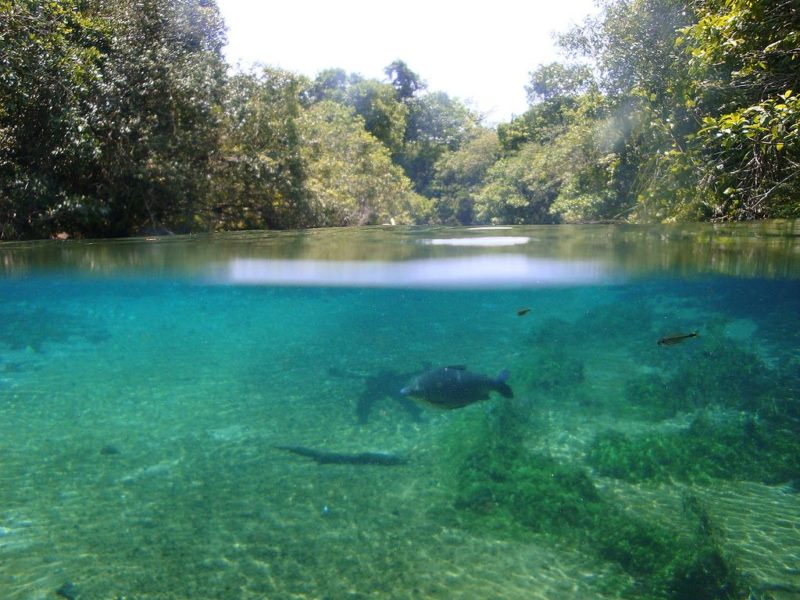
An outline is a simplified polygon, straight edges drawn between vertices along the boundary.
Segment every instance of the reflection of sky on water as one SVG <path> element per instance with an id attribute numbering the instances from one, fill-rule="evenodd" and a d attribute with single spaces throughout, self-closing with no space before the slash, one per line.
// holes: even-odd
<path id="1" fill-rule="evenodd" d="M 508 230 L 513 229 L 513 226 L 476 226 L 474 227 L 467 227 L 466 230 L 469 231 L 476 231 L 497 230 Z"/>
<path id="2" fill-rule="evenodd" d="M 564 261 L 532 258 L 522 255 L 502 255 L 465 258 L 415 260 L 400 262 L 234 259 L 224 265 L 216 274 L 219 283 L 251 285 L 344 286 L 434 288 L 519 287 L 561 286 L 605 283 L 610 279 L 609 270 L 604 263 L 596 261 Z"/>
<path id="3" fill-rule="evenodd" d="M 528 236 L 522 237 L 507 236 L 509 237 L 485 237 L 463 238 L 437 238 L 420 240 L 420 243 L 426 245 L 445 246 L 503 247 L 527 244 L 530 240 Z"/>

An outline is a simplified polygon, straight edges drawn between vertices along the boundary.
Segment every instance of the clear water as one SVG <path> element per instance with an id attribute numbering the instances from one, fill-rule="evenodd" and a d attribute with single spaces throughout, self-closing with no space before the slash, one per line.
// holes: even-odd
<path id="1" fill-rule="evenodd" d="M 751 419 L 761 431 L 799 434 L 796 385 L 800 380 L 800 239 L 792 222 L 746 226 L 670 228 L 555 227 L 484 230 L 381 230 L 241 234 L 171 239 L 0 245 L 0 474 L 0 598 L 125 598 L 637 598 L 636 573 L 585 544 L 565 516 L 564 532 L 518 519 L 508 497 L 496 497 L 479 511 L 459 500 L 464 461 L 454 448 L 479 437 L 504 403 L 513 404 L 522 426 L 514 430 L 527 451 L 584 470 L 610 504 L 666 526 L 686 521 L 686 497 L 699 498 L 715 527 L 714 541 L 746 579 L 741 597 L 800 598 L 800 494 L 796 493 L 797 459 L 783 455 L 770 473 L 707 473 L 686 478 L 676 471 L 649 480 L 606 471 L 590 458 L 596 436 L 610 430 L 630 435 L 665 436 L 688 429 L 698 414 L 714 425 Z M 458 364 L 492 376 L 508 368 L 515 399 L 497 397 L 454 411 L 438 411 L 404 402 L 397 393 L 410 377 L 433 366 Z M 319 463 L 276 447 L 297 446 L 340 453 L 389 452 L 409 459 L 405 467 Z M 629 390 L 647 381 L 663 388 L 655 406 Z M 667 347 L 655 343 L 665 335 L 698 331 L 698 336 Z M 737 359 L 757 366 L 775 386 L 766 384 Z M 680 399 L 676 407 L 663 406 L 664 397 Z"/>

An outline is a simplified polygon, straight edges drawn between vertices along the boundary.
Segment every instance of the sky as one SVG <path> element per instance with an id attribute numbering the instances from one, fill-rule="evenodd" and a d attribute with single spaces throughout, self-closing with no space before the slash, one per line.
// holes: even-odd
<path id="1" fill-rule="evenodd" d="M 387 2 L 383 0 L 216 0 L 228 28 L 225 55 L 229 63 L 247 68 L 256 63 L 275 66 L 312 77 L 325 68 L 339 68 L 371 78 L 385 80 L 383 69 L 396 59 L 401 59 L 428 84 L 428 90 L 445 92 L 464 101 L 484 115 L 489 123 L 504 122 L 527 109 L 525 86 L 537 65 L 563 59 L 556 46 L 552 33 L 563 31 L 597 10 L 592 0 L 495 0 L 488 2 L 437 0 L 408 0 Z"/>

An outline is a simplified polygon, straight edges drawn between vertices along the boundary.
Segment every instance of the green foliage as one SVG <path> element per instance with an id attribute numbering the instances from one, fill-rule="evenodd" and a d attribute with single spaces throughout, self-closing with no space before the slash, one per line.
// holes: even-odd
<path id="1" fill-rule="evenodd" d="M 663 100 L 675 92 L 674 85 L 681 80 L 682 73 L 680 52 L 675 49 L 676 30 L 691 23 L 686 0 L 613 0 L 605 4 L 605 9 L 599 16 L 588 18 L 584 24 L 573 28 L 560 37 L 561 45 L 573 54 L 586 56 L 594 60 L 599 71 L 601 88 L 613 99 L 622 99 L 645 94 L 655 94 L 654 101 Z"/>
<path id="2" fill-rule="evenodd" d="M 796 200 L 800 185 L 800 102 L 790 89 L 783 93 L 718 117 L 706 117 L 695 141 L 704 148 L 704 167 L 708 170 L 707 185 L 713 189 L 716 200 L 710 208 L 711 216 L 738 219 L 764 217 L 800 218 L 800 203 Z"/>
<path id="3" fill-rule="evenodd" d="M 0 156 L 0 207 L 5 237 L 44 236 L 63 231 L 92 235 L 122 235 L 145 229 L 189 228 L 206 191 L 206 170 L 217 143 L 217 117 L 224 74 L 221 47 L 224 41 L 222 22 L 213 3 L 185 0 L 131 3 L 114 0 L 91 2 L 7 2 L 0 5 L 0 17 L 9 24 L 7 46 L 10 50 L 0 69 L 0 133 L 5 141 Z"/>
<path id="4" fill-rule="evenodd" d="M 701 599 L 736 598 L 740 584 L 736 571 L 719 550 L 709 518 L 697 501 L 687 503 L 684 513 L 686 524 L 693 533 L 689 538 L 661 524 L 650 522 L 619 508 L 598 489 L 584 469 L 559 462 L 549 456 L 533 453 L 525 449 L 524 426 L 518 411 L 508 402 L 496 407 L 485 422 L 458 436 L 462 447 L 451 454 L 461 458 L 456 466 L 456 508 L 463 511 L 476 525 L 516 534 L 527 531 L 555 536 L 618 566 L 637 580 L 636 589 L 625 590 L 626 594 L 650 598 Z"/>
<path id="5" fill-rule="evenodd" d="M 539 102 L 547 102 L 553 100 L 575 99 L 586 93 L 595 87 L 591 71 L 588 66 L 580 64 L 568 65 L 557 63 L 551 63 L 546 65 L 542 65 L 530 74 L 530 83 L 526 88 L 529 104 L 533 105 Z"/>
<path id="6" fill-rule="evenodd" d="M 99 79 L 102 62 L 101 50 L 108 42 L 107 33 L 100 21 L 78 12 L 78 2 L 6 2 L 0 3 L 0 40 L 3 48 L 0 63 L 0 239 L 19 237 L 45 237 L 53 230 L 72 229 L 76 221 L 85 226 L 97 216 L 88 194 L 90 188 L 81 180 L 98 151 L 98 144 L 91 132 L 89 120 L 94 104 L 91 97 Z M 77 171 L 80 175 L 73 180 L 70 174 Z"/>
<path id="7" fill-rule="evenodd" d="M 478 195 L 476 218 L 482 222 L 539 223 L 556 222 L 584 222 L 616 218 L 627 209 L 624 155 L 618 147 L 623 136 L 618 121 L 608 114 L 609 105 L 599 93 L 588 69 L 584 66 L 544 65 L 531 74 L 531 83 L 528 88 L 530 101 L 535 102 L 525 114 L 498 128 L 498 136 L 506 153 L 487 174 L 485 185 Z"/>
<path id="8" fill-rule="evenodd" d="M 351 85 L 347 91 L 347 103 L 363 118 L 366 130 L 379 140 L 390 150 L 393 155 L 398 155 L 402 150 L 406 132 L 406 122 L 408 115 L 408 109 L 398 98 L 395 90 L 391 85 L 373 80 L 364 80 Z"/>
<path id="9" fill-rule="evenodd" d="M 226 89 L 219 155 L 213 165 L 212 190 L 208 203 L 209 226 L 227 229 L 272 228 L 305 226 L 310 222 L 304 186 L 305 176 L 301 154 L 301 139 L 297 121 L 303 110 L 301 95 L 308 83 L 301 78 L 280 69 L 264 68 L 260 72 L 248 74 L 242 73 L 230 78 Z"/>
<path id="10" fill-rule="evenodd" d="M 672 480 L 708 482 L 709 478 L 758 481 L 774 484 L 788 481 L 800 477 L 800 445 L 794 432 L 773 429 L 768 423 L 743 412 L 740 418 L 714 421 L 702 414 L 694 419 L 690 427 L 677 432 L 631 435 L 611 431 L 598 435 L 587 454 L 587 461 L 601 474 L 629 481 L 667 481 Z"/>
<path id="11" fill-rule="evenodd" d="M 562 44 L 574 53 L 592 57 L 599 68 L 601 85 L 616 117 L 630 121 L 616 152 L 624 168 L 615 191 L 623 196 L 618 205 L 630 208 L 629 217 L 636 220 L 744 219 L 762 217 L 793 217 L 800 213 L 798 199 L 798 112 L 793 90 L 798 90 L 798 7 L 793 3 L 762 0 L 617 1 L 607 4 L 605 13 L 562 36 Z"/>
<path id="12" fill-rule="evenodd" d="M 411 190 L 411 183 L 398 166 L 392 163 L 388 149 L 365 130 L 363 120 L 347 108 L 327 100 L 314 105 L 304 112 L 299 122 L 301 148 L 311 222 L 316 226 L 336 226 L 407 222 L 413 206 L 420 201 Z"/>
<path id="13" fill-rule="evenodd" d="M 485 185 L 476 196 L 475 209 L 477 222 L 506 223 L 524 223 L 581 222 L 598 220 L 615 215 L 623 209 L 616 191 L 619 168 L 619 157 L 612 151 L 600 130 L 605 124 L 582 121 L 571 124 L 550 143 L 527 142 L 518 151 L 503 158 L 487 170 Z"/>
<path id="14" fill-rule="evenodd" d="M 313 226 L 328 223 L 362 223 L 394 216 L 395 221 L 451 223 L 540 223 L 614 220 L 663 221 L 800 216 L 800 187 L 798 7 L 795 2 L 762 0 L 608 0 L 602 13 L 561 36 L 560 43 L 571 55 L 592 61 L 541 65 L 530 74 L 527 111 L 492 132 L 481 126 L 481 117 L 447 94 L 428 91 L 422 78 L 400 59 L 385 67 L 385 82 L 334 69 L 323 71 L 312 81 L 275 69 L 228 75 L 221 55 L 225 30 L 214 0 L 63 0 L 1 0 L 0 11 L 0 239 L 62 235 L 105 236 L 206 229 Z M 402 168 L 418 195 L 408 196 L 393 167 L 382 180 L 374 165 L 386 163 L 373 149 L 355 167 L 319 153 L 341 147 L 330 140 L 311 149 L 298 128 L 307 108 L 329 101 L 354 112 L 362 119 L 352 127 L 334 118 L 354 147 L 367 143 L 358 126 L 385 148 L 393 164 Z M 332 177 L 331 185 L 310 184 L 306 169 Z M 375 175 L 376 193 L 365 195 L 366 179 Z M 399 193 L 389 210 L 387 193 Z"/>
<path id="15" fill-rule="evenodd" d="M 405 145 L 402 153 L 398 160 L 412 181 L 417 192 L 431 196 L 436 185 L 434 181 L 436 162 L 450 152 L 455 152 L 478 134 L 479 119 L 459 101 L 442 92 L 434 92 L 416 96 L 406 102 L 409 111 L 407 128 L 405 134 Z"/>
<path id="16" fill-rule="evenodd" d="M 441 155 L 434 165 L 434 174 L 432 186 L 435 198 L 437 221 L 448 224 L 472 224 L 475 220 L 474 207 L 477 195 L 483 185 L 488 171 L 500 156 L 500 145 L 495 131 L 481 128 L 477 130 L 473 138 L 466 141 L 456 151 L 448 151 Z"/>
<path id="17" fill-rule="evenodd" d="M 679 42 L 689 60 L 690 69 L 694 79 L 693 92 L 701 109 L 702 126 L 693 142 L 700 182 L 713 195 L 706 212 L 713 218 L 737 219 L 763 217 L 796 216 L 800 211 L 797 200 L 800 183 L 798 176 L 800 113 L 794 92 L 800 85 L 798 33 L 800 10 L 794 3 L 757 0 L 698 0 L 694 5 L 696 21 L 682 30 Z"/>
<path id="18" fill-rule="evenodd" d="M 114 33 L 103 64 L 101 84 L 97 93 L 98 109 L 91 124 L 100 145 L 98 195 L 107 199 L 109 212 L 107 228 L 116 235 L 145 231 L 190 230 L 195 227 L 195 216 L 203 210 L 202 202 L 208 194 L 208 173 L 212 158 L 218 146 L 219 118 L 224 89 L 225 67 L 221 54 L 224 38 L 224 25 L 214 4 L 198 0 L 174 0 L 168 3 L 151 0 L 134 3 L 113 0 L 99 3 L 101 15 L 107 18 Z"/>
<path id="19" fill-rule="evenodd" d="M 549 209 L 557 195 L 562 175 L 557 162 L 546 147 L 535 144 L 527 144 L 517 153 L 503 158 L 487 170 L 485 186 L 476 194 L 474 206 L 476 222 L 496 224 L 551 223 L 556 221 Z"/>
<path id="20" fill-rule="evenodd" d="M 418 74 L 412 71 L 404 61 L 399 60 L 395 60 L 383 70 L 395 89 L 399 100 L 406 103 L 427 87 Z"/>

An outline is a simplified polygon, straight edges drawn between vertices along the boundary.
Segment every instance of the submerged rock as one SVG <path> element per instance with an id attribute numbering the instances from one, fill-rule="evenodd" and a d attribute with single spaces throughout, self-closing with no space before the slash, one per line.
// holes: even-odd
<path id="1" fill-rule="evenodd" d="M 79 593 L 77 587 L 73 583 L 68 581 L 62 584 L 59 588 L 55 590 L 55 594 L 64 598 L 68 600 L 77 600 Z"/>

